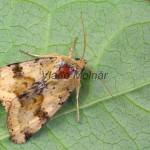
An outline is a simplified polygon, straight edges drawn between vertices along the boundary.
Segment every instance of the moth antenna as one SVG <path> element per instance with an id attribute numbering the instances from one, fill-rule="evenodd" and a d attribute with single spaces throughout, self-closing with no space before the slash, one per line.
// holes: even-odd
<path id="1" fill-rule="evenodd" d="M 30 53 L 23 50 L 20 50 L 21 52 L 30 56 L 35 57 L 42 58 L 42 56 Z"/>
<path id="2" fill-rule="evenodd" d="M 105 87 L 113 99 L 113 96 L 111 92 L 108 87 L 104 81 L 105 80 L 100 79 L 101 82 Z M 90 68 L 87 66 L 84 67 L 87 68 L 90 72 L 95 73 L 97 72 L 95 72 Z"/>
<path id="3" fill-rule="evenodd" d="M 73 42 L 72 43 L 70 52 L 69 57 L 72 58 L 74 50 L 75 45 L 77 40 L 77 37 L 75 37 Z"/>
<path id="4" fill-rule="evenodd" d="M 54 56 L 51 55 L 53 54 L 49 55 L 41 55 L 43 56 L 34 54 L 24 51 L 25 50 L 20 50 L 21 52 L 30 56 L 40 58 L 46 58 L 53 57 L 53 58 L 58 55 L 54 54 L 53 53 Z"/>
<path id="5" fill-rule="evenodd" d="M 83 56 L 82 54 L 81 60 L 85 59 L 84 58 L 84 56 L 86 49 L 86 34 L 84 25 L 83 16 L 82 18 L 82 13 L 81 11 L 81 15 L 82 29 L 84 37 L 84 47 Z"/>

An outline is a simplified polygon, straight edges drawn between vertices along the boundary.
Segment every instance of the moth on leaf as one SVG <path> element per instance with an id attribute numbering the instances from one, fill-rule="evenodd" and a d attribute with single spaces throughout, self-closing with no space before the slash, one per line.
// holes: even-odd
<path id="1" fill-rule="evenodd" d="M 86 36 L 82 17 L 81 13 L 82 27 L 84 35 L 84 51 L 81 59 L 72 59 L 74 45 L 76 40 L 75 38 L 71 48 L 70 56 L 66 56 L 55 54 L 48 55 L 44 56 L 35 55 L 22 51 L 29 55 L 37 57 L 37 59 L 19 63 L 11 64 L 0 68 L 0 100 L 5 108 L 7 115 L 7 125 L 12 141 L 19 144 L 24 143 L 35 133 L 40 130 L 41 127 L 61 108 L 64 103 L 68 98 L 73 90 L 76 89 L 77 111 L 77 119 L 79 122 L 79 109 L 78 102 L 80 87 L 80 75 L 84 68 L 87 67 L 84 59 L 84 55 L 86 47 Z"/>

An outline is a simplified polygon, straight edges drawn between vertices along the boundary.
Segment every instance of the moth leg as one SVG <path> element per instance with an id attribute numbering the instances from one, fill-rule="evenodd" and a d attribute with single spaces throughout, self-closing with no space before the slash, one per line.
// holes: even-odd
<path id="1" fill-rule="evenodd" d="M 73 43 L 72 41 L 71 49 L 69 55 L 70 58 L 72 58 L 74 50 L 74 47 L 77 40 L 77 37 L 75 37 Z"/>
<path id="2" fill-rule="evenodd" d="M 79 79 L 76 89 L 76 102 L 77 100 L 76 104 L 77 118 L 77 122 L 81 121 L 80 120 L 80 116 L 79 107 L 79 95 L 81 84 L 80 86 L 80 81 Z"/>
<path id="3" fill-rule="evenodd" d="M 45 55 L 41 56 L 43 55 L 38 55 L 27 52 L 23 50 L 20 50 L 21 52 L 33 57 L 44 58 L 53 57 L 57 56 L 57 54 Z"/>

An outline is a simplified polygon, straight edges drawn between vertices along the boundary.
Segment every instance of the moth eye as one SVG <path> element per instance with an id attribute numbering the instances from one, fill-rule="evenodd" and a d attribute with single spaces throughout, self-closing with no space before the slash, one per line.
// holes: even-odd
<path id="1" fill-rule="evenodd" d="M 60 79 L 68 79 L 73 72 L 74 70 L 71 66 L 67 65 L 65 65 L 61 67 L 60 68 L 57 74 L 57 78 Z"/>

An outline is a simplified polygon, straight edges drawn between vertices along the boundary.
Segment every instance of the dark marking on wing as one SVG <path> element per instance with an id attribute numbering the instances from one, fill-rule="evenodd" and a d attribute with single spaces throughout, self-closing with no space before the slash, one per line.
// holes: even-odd
<path id="1" fill-rule="evenodd" d="M 34 63 L 36 63 L 41 59 L 39 58 L 35 59 L 34 58 Z"/>
<path id="2" fill-rule="evenodd" d="M 40 66 L 42 66 L 43 68 L 43 63 L 41 61 Z"/>
<path id="3" fill-rule="evenodd" d="M 12 70 L 14 74 L 13 78 L 19 78 L 23 77 L 22 69 L 24 69 L 18 65 L 20 64 L 16 64 L 13 68 Z"/>
<path id="4" fill-rule="evenodd" d="M 47 87 L 49 83 L 48 82 L 50 78 L 50 71 L 49 71 L 45 73 L 43 71 L 43 76 L 41 80 L 41 81 L 36 82 L 35 81 L 31 87 L 32 90 L 34 95 L 40 95 L 43 91 L 44 88 L 49 88 Z"/>
<path id="5" fill-rule="evenodd" d="M 22 71 L 22 67 L 18 66 L 20 65 L 18 63 L 17 66 L 16 64 L 12 70 L 14 73 L 21 72 Z"/>
<path id="6" fill-rule="evenodd" d="M 60 102 L 57 104 L 63 106 L 65 104 L 65 100 L 64 102 Z"/>
<path id="7" fill-rule="evenodd" d="M 34 116 L 40 117 L 39 118 L 39 120 L 44 120 L 48 121 L 49 119 L 48 113 L 40 109 L 38 109 L 34 112 Z"/>
<path id="8" fill-rule="evenodd" d="M 35 81 L 36 80 L 30 77 L 23 77 L 21 78 L 20 78 L 17 80 L 16 81 L 12 87 L 14 87 L 12 88 L 16 90 L 12 91 L 19 97 L 20 95 L 20 98 L 25 97 L 26 93 L 25 95 L 25 91 L 30 87 L 31 87 L 31 86 Z"/>
<path id="9" fill-rule="evenodd" d="M 33 133 L 31 133 L 27 131 L 26 133 L 25 131 L 25 139 L 26 141 L 30 139 L 33 135 Z"/>
<path id="10" fill-rule="evenodd" d="M 35 112 L 40 109 L 41 109 L 41 106 L 43 102 L 44 98 L 45 97 L 41 94 L 42 95 L 35 95 L 33 96 L 32 94 L 28 94 L 28 98 L 24 97 L 20 99 L 19 100 L 20 103 L 22 108 L 26 111 L 30 111 Z"/>
<path id="11" fill-rule="evenodd" d="M 26 92 L 20 95 L 18 95 L 19 100 L 20 99 L 24 98 L 28 98 L 28 94 L 30 93 Z"/>
<path id="12" fill-rule="evenodd" d="M 72 93 L 72 90 L 71 92 L 68 86 L 66 89 L 69 93 Z"/>
<path id="13" fill-rule="evenodd" d="M 47 85 L 45 81 L 43 80 L 39 82 L 35 82 L 32 87 L 33 90 L 34 88 L 34 93 L 38 95 L 42 93 L 43 90 L 46 86 Z"/>
<path id="14" fill-rule="evenodd" d="M 59 95 L 59 99 L 63 98 L 61 97 L 63 96 Z"/>

